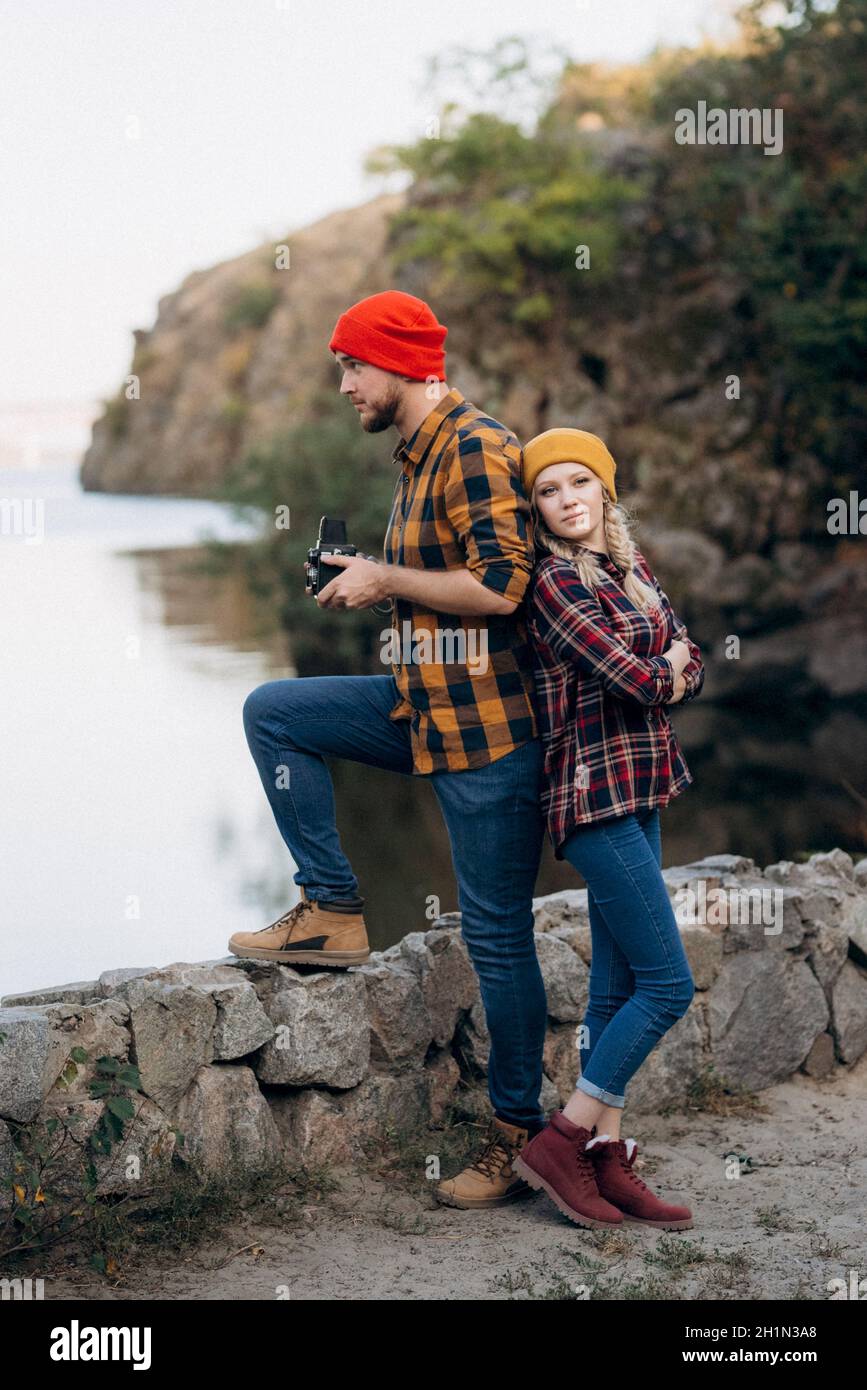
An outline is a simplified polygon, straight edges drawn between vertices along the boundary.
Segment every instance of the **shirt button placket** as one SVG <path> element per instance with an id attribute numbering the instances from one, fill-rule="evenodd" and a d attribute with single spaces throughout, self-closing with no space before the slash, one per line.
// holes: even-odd
<path id="1" fill-rule="evenodd" d="M 404 505 L 405 489 L 408 482 L 408 475 L 404 469 L 402 477 L 401 517 L 397 524 L 398 531 L 401 531 L 405 517 L 404 512 Z"/>
<path id="2" fill-rule="evenodd" d="M 400 518 L 397 523 L 397 530 L 401 533 L 404 519 L 404 503 L 405 489 L 408 482 L 408 475 L 404 467 L 402 470 L 402 485 L 401 508 Z M 396 662 L 396 671 L 402 672 L 402 663 Z"/>

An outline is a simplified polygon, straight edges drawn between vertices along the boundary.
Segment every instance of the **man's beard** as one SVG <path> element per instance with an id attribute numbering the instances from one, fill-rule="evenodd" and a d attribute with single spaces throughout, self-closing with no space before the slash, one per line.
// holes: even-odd
<path id="1" fill-rule="evenodd" d="M 400 394 L 397 388 L 392 388 L 383 404 L 369 407 L 373 413 L 366 418 L 362 418 L 362 425 L 366 432 L 373 433 L 381 432 L 390 427 L 393 423 L 400 404 Z"/>

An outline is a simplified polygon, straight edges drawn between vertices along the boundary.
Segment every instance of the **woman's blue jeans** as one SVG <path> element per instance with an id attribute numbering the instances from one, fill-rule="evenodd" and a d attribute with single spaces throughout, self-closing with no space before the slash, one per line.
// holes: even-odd
<path id="1" fill-rule="evenodd" d="M 482 767 L 460 771 L 439 771 L 428 775 L 447 825 L 458 891 L 462 935 L 478 978 L 491 1042 L 488 1077 L 489 1094 L 495 1114 L 506 1122 L 537 1131 L 546 1122 L 539 1103 L 546 1024 L 546 995 L 536 953 L 532 901 L 545 831 L 540 805 L 544 754 L 539 737 Z M 312 900 L 356 897 L 359 884 L 342 850 L 336 826 L 333 786 L 323 755 L 347 759 L 413 776 L 409 721 L 388 718 L 400 695 L 392 675 L 307 677 L 269 681 L 253 690 L 244 704 L 244 722 L 248 743 L 281 835 L 298 867 L 293 879 Z"/>
<path id="2" fill-rule="evenodd" d="M 694 983 L 661 871 L 661 840 L 658 808 L 579 826 L 563 844 L 562 854 L 579 871 L 587 885 L 592 948 L 588 1006 L 580 1039 L 579 1055 L 581 1074 L 576 1087 L 607 1105 L 622 1108 L 625 1103 L 625 1086 L 662 1036 L 686 1012 L 694 994 Z"/>

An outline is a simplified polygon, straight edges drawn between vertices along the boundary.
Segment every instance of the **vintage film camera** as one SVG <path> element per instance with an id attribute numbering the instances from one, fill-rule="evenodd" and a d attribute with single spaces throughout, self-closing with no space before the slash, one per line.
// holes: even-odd
<path id="1" fill-rule="evenodd" d="M 334 554 L 353 556 L 357 554 L 357 548 L 346 541 L 347 530 L 346 521 L 331 519 L 324 516 L 320 519 L 318 538 L 315 547 L 308 549 L 307 561 L 305 566 L 308 585 L 315 597 L 332 580 L 344 572 L 340 566 L 330 566 L 327 562 L 327 555 Z"/>

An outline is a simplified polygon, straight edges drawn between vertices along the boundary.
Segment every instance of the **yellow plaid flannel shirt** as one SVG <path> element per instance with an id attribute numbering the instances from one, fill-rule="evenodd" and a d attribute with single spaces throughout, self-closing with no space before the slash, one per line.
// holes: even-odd
<path id="1" fill-rule="evenodd" d="M 392 598 L 392 671 L 401 696 L 389 718 L 409 720 L 415 774 L 483 767 L 538 736 L 533 659 L 526 632 L 523 600 L 533 571 L 534 551 L 530 507 L 521 485 L 521 447 L 512 432 L 465 400 L 459 390 L 451 389 L 439 400 L 409 441 L 401 439 L 392 456 L 400 466 L 383 551 L 386 563 L 432 570 L 467 568 L 485 586 L 520 605 L 512 614 L 458 615 L 431 611 L 408 600 Z"/>

